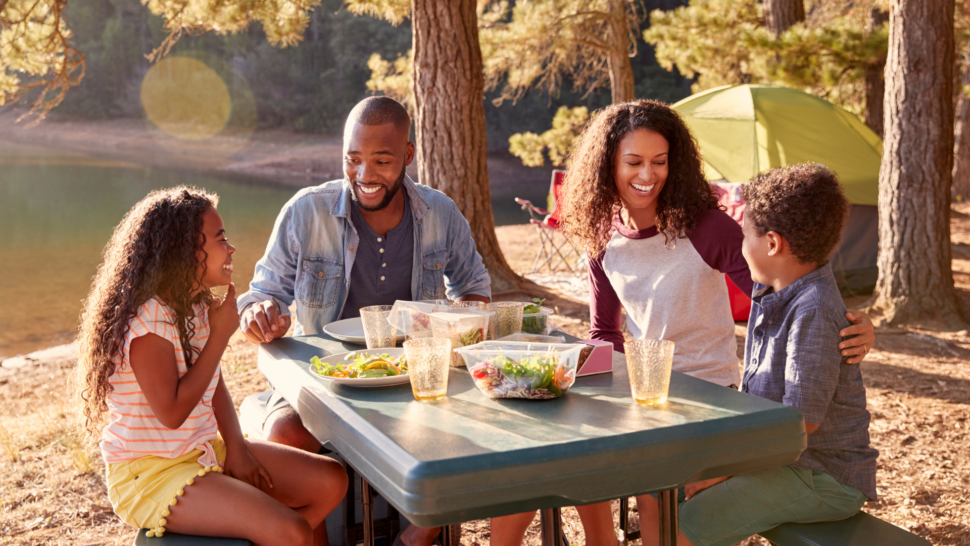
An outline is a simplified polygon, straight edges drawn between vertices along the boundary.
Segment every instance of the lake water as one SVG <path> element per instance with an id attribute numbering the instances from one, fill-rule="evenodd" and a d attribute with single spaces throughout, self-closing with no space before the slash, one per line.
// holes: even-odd
<path id="1" fill-rule="evenodd" d="M 234 280 L 239 292 L 247 290 L 257 260 L 262 256 L 278 211 L 298 189 L 273 186 L 252 178 L 171 171 L 89 158 L 0 145 L 0 359 L 71 341 L 75 333 L 82 304 L 101 259 L 100 255 L 114 228 L 130 208 L 152 190 L 184 184 L 200 187 L 220 195 L 219 207 L 231 242 L 236 246 Z M 524 223 L 529 218 L 515 206 L 510 196 L 495 196 L 496 218 L 498 224 Z M 521 196 L 542 201 L 543 187 Z"/>

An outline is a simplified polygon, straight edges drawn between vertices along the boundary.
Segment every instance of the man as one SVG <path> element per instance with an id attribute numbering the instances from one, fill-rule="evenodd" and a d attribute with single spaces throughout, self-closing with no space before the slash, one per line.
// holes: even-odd
<path id="1" fill-rule="evenodd" d="M 238 299 L 241 329 L 252 343 L 264 343 L 285 335 L 292 321 L 288 308 L 296 300 L 295 334 L 320 334 L 325 325 L 336 320 L 359 316 L 359 308 L 372 305 L 393 304 L 395 300 L 450 299 L 490 301 L 490 278 L 475 247 L 468 224 L 456 206 L 444 193 L 413 182 L 404 171 L 414 158 L 414 143 L 409 140 L 411 120 L 404 107 L 388 97 L 371 97 L 358 103 L 346 119 L 343 144 L 345 179 L 301 190 L 284 206 L 276 222 L 264 257 L 258 262 L 250 290 Z M 267 440 L 317 452 L 321 444 L 306 430 L 295 410 L 275 390 L 269 401 L 264 431 Z M 428 545 L 439 530 L 410 527 L 400 537 L 409 546 Z"/>

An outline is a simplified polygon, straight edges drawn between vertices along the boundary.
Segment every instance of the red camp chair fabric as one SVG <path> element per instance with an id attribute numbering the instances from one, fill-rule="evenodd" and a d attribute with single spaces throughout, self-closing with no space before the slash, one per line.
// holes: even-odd
<path id="1" fill-rule="evenodd" d="M 719 204 L 723 206 L 725 210 L 739 225 L 743 223 L 745 203 L 740 194 L 740 183 L 711 183 L 712 189 L 719 200 Z M 725 275 L 726 282 L 728 289 L 733 319 L 737 321 L 747 321 L 750 314 L 751 306 L 750 295 L 743 292 Z"/>
<path id="2" fill-rule="evenodd" d="M 535 226 L 540 238 L 540 245 L 530 273 L 535 273 L 547 266 L 553 272 L 561 267 L 574 274 L 578 274 L 585 270 L 586 265 L 584 254 L 572 245 L 559 230 L 560 222 L 558 203 L 561 193 L 565 170 L 554 170 L 550 186 L 551 206 L 551 211 L 536 206 L 527 200 L 519 198 L 514 199 L 525 211 L 529 212 L 531 218 L 530 223 Z"/>

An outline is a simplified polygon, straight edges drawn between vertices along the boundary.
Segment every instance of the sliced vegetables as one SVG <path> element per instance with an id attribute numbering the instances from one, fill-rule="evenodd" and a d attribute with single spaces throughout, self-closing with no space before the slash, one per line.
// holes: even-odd
<path id="1" fill-rule="evenodd" d="M 375 378 L 402 375 L 408 374 L 406 356 L 394 357 L 386 353 L 378 354 L 359 352 L 354 352 L 347 355 L 344 359 L 350 363 L 334 365 L 322 362 L 319 357 L 315 356 L 310 360 L 313 372 L 323 376 L 343 378 Z"/>

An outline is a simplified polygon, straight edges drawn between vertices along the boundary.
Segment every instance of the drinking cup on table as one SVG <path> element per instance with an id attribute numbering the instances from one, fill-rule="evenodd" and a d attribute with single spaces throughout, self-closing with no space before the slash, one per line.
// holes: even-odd
<path id="1" fill-rule="evenodd" d="M 501 338 L 516 333 L 521 332 L 523 315 L 524 308 L 526 304 L 521 302 L 493 302 L 486 305 L 486 310 L 495 311 L 496 315 L 494 320 L 495 326 L 493 339 Z"/>
<path id="2" fill-rule="evenodd" d="M 393 307 L 389 305 L 378 305 L 361 308 L 360 311 L 367 349 L 392 348 L 396 346 L 396 328 L 387 320 Z"/>
<path id="3" fill-rule="evenodd" d="M 647 406 L 658 405 L 667 401 L 675 343 L 671 341 L 661 340 L 635 340 L 624 343 L 625 353 L 632 396 L 637 403 Z"/>
<path id="4" fill-rule="evenodd" d="M 413 394 L 416 400 L 424 402 L 431 402 L 446 397 L 449 371 L 452 360 L 452 346 L 450 340 L 435 338 L 416 338 L 404 342 L 403 346 L 405 351 Z"/>

